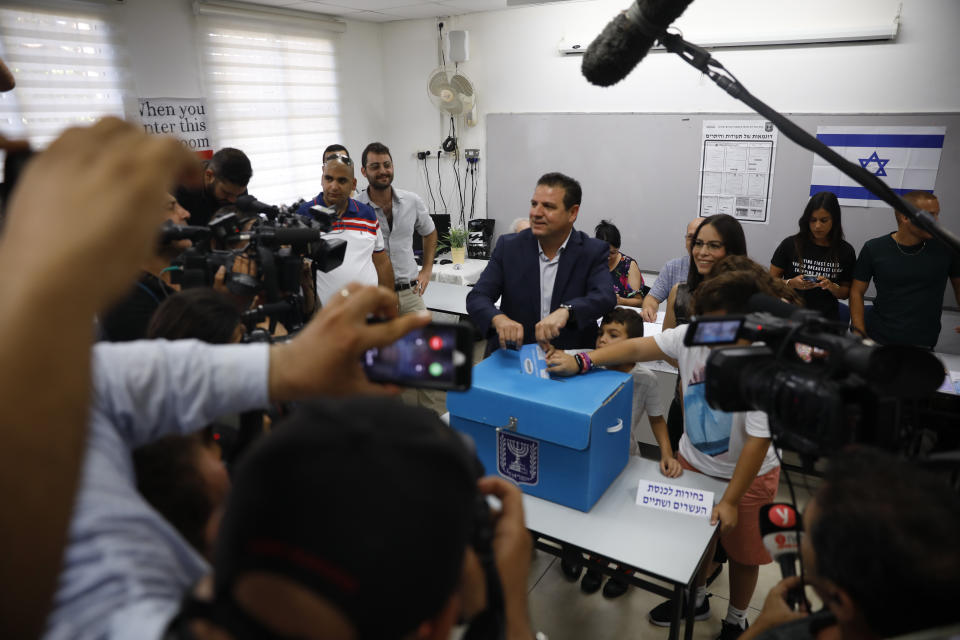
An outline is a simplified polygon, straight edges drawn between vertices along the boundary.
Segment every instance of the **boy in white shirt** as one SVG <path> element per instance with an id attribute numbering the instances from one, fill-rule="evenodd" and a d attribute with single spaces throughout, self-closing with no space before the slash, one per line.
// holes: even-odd
<path id="1" fill-rule="evenodd" d="M 683 341 L 688 325 L 681 325 L 654 337 L 628 339 L 598 350 L 573 356 L 555 350 L 547 357 L 551 373 L 566 375 L 585 372 L 594 366 L 620 364 L 672 358 L 678 361 L 684 400 L 684 430 L 677 458 L 682 467 L 729 481 L 727 488 L 713 511 L 711 524 L 720 523 L 720 538 L 730 560 L 730 604 L 719 637 L 724 640 L 735 638 L 748 626 L 745 613 L 756 585 L 759 565 L 771 562 L 759 533 L 759 508 L 775 499 L 779 476 L 779 462 L 774 449 L 770 447 L 770 432 L 765 413 L 757 411 L 727 413 L 708 407 L 705 398 L 705 364 L 711 349 L 701 346 L 685 347 Z M 704 281 L 698 289 L 693 302 L 696 315 L 719 315 L 745 312 L 747 300 L 755 293 L 776 291 L 776 283 L 763 281 L 753 271 L 729 271 Z M 695 619 L 702 620 L 710 617 L 705 585 L 709 563 L 705 563 L 696 581 Z M 650 621 L 658 625 L 669 625 L 670 601 L 651 610 Z M 706 557 L 714 556 L 711 548 Z"/>

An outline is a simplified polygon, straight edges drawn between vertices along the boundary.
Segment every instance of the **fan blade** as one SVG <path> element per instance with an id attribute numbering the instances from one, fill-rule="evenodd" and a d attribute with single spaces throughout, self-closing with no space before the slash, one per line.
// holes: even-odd
<path id="1" fill-rule="evenodd" d="M 464 75 L 456 74 L 451 77 L 449 83 L 457 92 L 466 96 L 471 96 L 474 94 L 474 90 L 469 80 Z"/>

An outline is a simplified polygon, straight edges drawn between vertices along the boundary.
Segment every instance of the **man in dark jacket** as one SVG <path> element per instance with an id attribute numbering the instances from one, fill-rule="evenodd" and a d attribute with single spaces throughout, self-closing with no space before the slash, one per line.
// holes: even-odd
<path id="1" fill-rule="evenodd" d="M 590 346 L 595 343 L 598 318 L 615 307 L 616 300 L 611 283 L 607 264 L 609 249 L 607 244 L 573 229 L 580 205 L 582 192 L 578 181 L 559 173 L 547 173 L 539 179 L 531 201 L 529 230 L 503 236 L 498 241 L 488 265 L 467 298 L 467 311 L 480 331 L 489 335 L 487 353 L 511 343 L 517 345 L 536 341 L 546 348 L 550 345 L 562 349 Z M 494 305 L 499 297 L 501 301 L 499 309 Z"/>

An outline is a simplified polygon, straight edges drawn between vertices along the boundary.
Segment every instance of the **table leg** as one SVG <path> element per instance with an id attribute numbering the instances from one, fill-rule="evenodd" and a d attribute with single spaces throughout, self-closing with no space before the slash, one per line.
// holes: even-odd
<path id="1" fill-rule="evenodd" d="M 677 584 L 675 587 L 674 594 L 672 599 L 673 607 L 672 617 L 668 639 L 671 640 L 678 640 L 679 636 L 679 628 L 681 616 L 681 609 L 684 596 L 684 589 L 682 585 Z"/>
<path id="2" fill-rule="evenodd" d="M 686 609 L 687 613 L 685 621 L 685 627 L 684 640 L 692 640 L 694 625 L 695 621 L 694 619 L 695 613 L 696 591 L 691 583 L 691 588 L 689 589 L 687 594 Z"/>

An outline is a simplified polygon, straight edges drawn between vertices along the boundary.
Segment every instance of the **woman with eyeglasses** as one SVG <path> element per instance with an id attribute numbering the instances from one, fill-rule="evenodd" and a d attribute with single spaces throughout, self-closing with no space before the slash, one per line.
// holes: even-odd
<path id="1" fill-rule="evenodd" d="M 771 261 L 770 272 L 774 277 L 781 278 L 803 298 L 806 308 L 821 312 L 827 318 L 838 319 L 840 309 L 838 301 L 849 297 L 856 257 L 856 251 L 844 238 L 841 220 L 841 209 L 836 195 L 830 192 L 818 192 L 811 197 L 798 222 L 800 232 L 783 240 L 774 253 Z"/>
<path id="2" fill-rule="evenodd" d="M 607 220 L 602 220 L 595 228 L 595 237 L 609 244 L 608 267 L 610 271 L 614 291 L 617 297 L 617 305 L 635 307 L 642 307 L 644 292 L 644 281 L 636 261 L 631 257 L 620 252 L 621 240 L 620 232 L 616 226 Z"/>
<path id="3" fill-rule="evenodd" d="M 688 322 L 691 295 L 710 272 L 714 264 L 728 255 L 747 255 L 745 236 L 740 223 L 730 215 L 718 214 L 704 219 L 695 232 L 690 249 L 691 267 L 688 274 L 687 282 L 675 285 L 670 292 L 662 329 L 668 329 Z"/>

